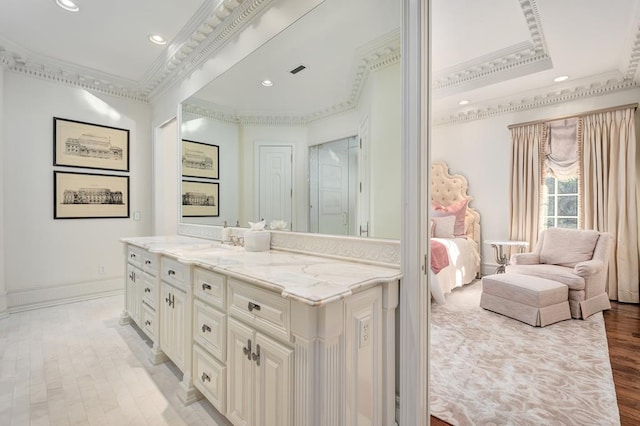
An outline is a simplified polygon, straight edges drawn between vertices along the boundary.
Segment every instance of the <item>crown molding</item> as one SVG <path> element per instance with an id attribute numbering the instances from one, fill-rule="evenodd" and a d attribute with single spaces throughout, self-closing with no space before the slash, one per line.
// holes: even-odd
<path id="1" fill-rule="evenodd" d="M 489 118 L 499 115 L 533 109 L 600 95 L 637 88 L 640 88 L 640 83 L 630 79 L 619 76 L 613 77 L 609 74 L 602 75 L 562 89 L 547 87 L 545 91 L 538 91 L 520 94 L 516 97 L 504 98 L 483 105 L 476 108 L 458 112 L 434 120 L 434 126 L 451 125 L 460 124 L 465 122 Z"/>
<path id="2" fill-rule="evenodd" d="M 362 91 L 371 72 L 380 70 L 389 66 L 399 63 L 401 52 L 399 31 L 393 31 L 359 48 L 356 54 L 355 64 L 351 73 L 351 89 L 345 100 L 339 103 L 308 114 L 275 114 L 264 113 L 242 114 L 225 113 L 223 107 L 211 103 L 207 104 L 203 102 L 183 104 L 183 110 L 201 116 L 223 121 L 239 123 L 243 125 L 278 126 L 304 126 L 316 120 L 355 109 L 360 99 Z"/>
<path id="3" fill-rule="evenodd" d="M 205 2 L 165 50 L 152 65 L 140 82 L 122 78 L 87 67 L 83 67 L 29 51 L 0 36 L 0 66 L 10 71 L 68 86 L 78 87 L 92 91 L 147 103 L 154 97 L 159 95 L 182 79 L 205 61 L 228 40 L 248 25 L 276 0 L 223 0 L 216 2 Z"/>
<path id="4" fill-rule="evenodd" d="M 519 0 L 526 24 L 530 34 L 530 41 L 525 41 L 474 59 L 459 65 L 440 71 L 434 76 L 433 93 L 435 98 L 443 97 L 495 83 L 552 68 L 552 62 L 547 50 L 539 13 L 535 0 Z"/>

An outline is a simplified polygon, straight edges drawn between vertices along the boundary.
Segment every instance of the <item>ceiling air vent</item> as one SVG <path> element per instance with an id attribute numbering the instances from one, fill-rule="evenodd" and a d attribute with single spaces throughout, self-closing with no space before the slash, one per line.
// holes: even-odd
<path id="1" fill-rule="evenodd" d="M 295 75 L 296 74 L 305 69 L 307 68 L 303 65 L 299 65 L 299 66 L 291 70 L 290 73 Z"/>

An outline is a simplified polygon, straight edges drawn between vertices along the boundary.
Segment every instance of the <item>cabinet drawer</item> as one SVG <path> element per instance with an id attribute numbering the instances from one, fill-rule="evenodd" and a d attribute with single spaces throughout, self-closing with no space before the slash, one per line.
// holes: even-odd
<path id="1" fill-rule="evenodd" d="M 211 356 L 202 348 L 198 344 L 194 344 L 193 349 L 193 381 L 195 386 L 210 402 L 222 415 L 226 414 L 226 368 Z"/>
<path id="2" fill-rule="evenodd" d="M 139 325 L 145 333 L 151 340 L 155 342 L 156 338 L 154 329 L 156 321 L 156 315 L 155 310 L 146 304 L 142 302 L 142 311 L 141 320 Z"/>
<path id="3" fill-rule="evenodd" d="M 155 309 L 157 308 L 157 287 L 156 278 L 148 273 L 144 271 L 142 281 L 142 300 L 146 303 L 151 307 Z"/>
<path id="4" fill-rule="evenodd" d="M 161 264 L 161 279 L 169 283 L 178 285 L 181 288 L 183 288 L 185 282 L 185 278 L 187 266 L 178 262 L 177 260 L 170 258 L 166 257 L 162 257 Z"/>
<path id="5" fill-rule="evenodd" d="M 255 327 L 264 331 L 288 340 L 289 336 L 290 322 L 290 304 L 288 300 L 280 296 L 280 295 L 234 279 L 228 279 L 229 291 L 229 313 L 251 324 Z"/>
<path id="6" fill-rule="evenodd" d="M 209 304 L 224 311 L 225 309 L 225 276 L 200 268 L 195 268 L 193 281 L 194 283 L 194 294 Z"/>
<path id="7" fill-rule="evenodd" d="M 143 250 L 140 248 L 131 245 L 127 245 L 127 261 L 131 264 L 139 268 L 142 268 L 143 254 Z"/>
<path id="8" fill-rule="evenodd" d="M 222 361 L 226 361 L 226 315 L 210 307 L 199 300 L 194 300 L 194 320 L 193 324 L 194 330 L 194 339 L 213 355 Z"/>
<path id="9" fill-rule="evenodd" d="M 147 251 L 143 251 L 143 261 L 142 266 L 144 271 L 154 276 L 157 276 L 158 270 L 158 255 L 150 253 Z"/>

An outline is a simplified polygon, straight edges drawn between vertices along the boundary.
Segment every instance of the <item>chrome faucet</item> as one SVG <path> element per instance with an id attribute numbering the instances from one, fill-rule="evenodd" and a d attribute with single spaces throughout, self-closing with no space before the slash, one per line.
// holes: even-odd
<path id="1" fill-rule="evenodd" d="M 230 240 L 231 238 L 231 244 L 233 244 L 235 246 L 244 246 L 244 237 L 242 236 L 237 236 L 231 235 Z"/>

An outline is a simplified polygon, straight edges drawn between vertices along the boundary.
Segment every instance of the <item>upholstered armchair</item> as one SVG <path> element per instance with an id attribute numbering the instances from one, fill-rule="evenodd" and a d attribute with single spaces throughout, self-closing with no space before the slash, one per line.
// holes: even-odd
<path id="1" fill-rule="evenodd" d="M 584 319 L 597 312 L 611 308 L 609 298 L 606 289 L 608 266 L 612 238 L 611 234 L 603 233 L 593 230 L 581 230 L 557 228 L 550 228 L 540 233 L 539 240 L 533 252 L 514 254 L 511 258 L 510 264 L 506 269 L 506 273 L 515 273 L 540 277 L 562 283 L 569 287 L 569 300 L 572 317 Z"/>

